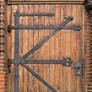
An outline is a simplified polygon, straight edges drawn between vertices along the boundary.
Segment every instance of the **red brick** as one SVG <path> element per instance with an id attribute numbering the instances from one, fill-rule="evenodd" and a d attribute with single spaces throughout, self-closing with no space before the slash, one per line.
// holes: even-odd
<path id="1" fill-rule="evenodd" d="M 7 66 L 5 65 L 0 65 L 0 68 L 7 68 Z"/>
<path id="2" fill-rule="evenodd" d="M 5 54 L 3 53 L 1 54 L 0 55 L 0 56 L 4 56 L 5 58 Z"/>
<path id="3" fill-rule="evenodd" d="M 0 80 L 0 82 L 6 82 L 8 80 Z"/>
<path id="4" fill-rule="evenodd" d="M 1 77 L 3 77 L 8 76 L 4 73 L 2 73 L 0 76 Z"/>
<path id="5" fill-rule="evenodd" d="M 5 34 L 5 31 L 0 30 L 0 33 Z"/>
<path id="6" fill-rule="evenodd" d="M 4 62 L 4 60 L 1 61 L 0 59 L 0 64 L 6 64 L 8 63 Z"/>
<path id="7" fill-rule="evenodd" d="M 5 24 L 4 23 L 0 23 L 0 26 L 5 26 Z"/>
<path id="8" fill-rule="evenodd" d="M 6 84 L 0 84 L 0 87 L 2 87 L 6 86 Z"/>
<path id="9" fill-rule="evenodd" d="M 8 87 L 2 87 L 1 89 L 0 87 L 0 92 L 6 92 L 6 88 Z"/>
<path id="10" fill-rule="evenodd" d="M 0 71 L 4 71 L 3 72 L 7 70 L 8 69 L 0 69 Z"/>
<path id="11" fill-rule="evenodd" d="M 8 86 L 3 86 L 5 87 L 0 87 L 0 89 L 4 89 Z"/>
<path id="12" fill-rule="evenodd" d="M 4 11 L 5 9 L 4 8 L 0 8 L 0 11 Z"/>
<path id="13" fill-rule="evenodd" d="M 4 72 L 0 72 L 0 74 L 7 74 Z"/>
<path id="14" fill-rule="evenodd" d="M 0 19 L 5 19 L 5 16 L 0 16 Z"/>
<path id="15" fill-rule="evenodd" d="M 6 63 L 7 65 L 6 58 L 6 54 L 4 53 L 0 53 L 0 92 L 6 92 L 7 88 L 7 66 Z M 2 50 L 6 50 L 6 49 L 5 45 L 0 45 L 0 49 Z M 0 19 L 1 19 L 5 20 L 6 18 L 6 16 L 2 15 L 1 14 Z M 0 23 L 0 27 L 5 27 L 6 29 L 6 25 L 4 23 Z M 5 35 L 5 31 L 4 30 L 0 30 L 0 34 L 3 35 Z M 0 0 L 0 4 L 1 4 L 5 5 L 5 0 Z M 4 42 L 7 40 L 4 38 L 0 38 L 0 42 Z M 5 8 L 0 8 L 0 12 L 1 11 L 7 12 L 5 10 Z"/>
<path id="16" fill-rule="evenodd" d="M 8 77 L 6 76 L 0 76 L 0 79 L 6 79 Z"/>
<path id="17" fill-rule="evenodd" d="M 5 1 L 3 0 L 4 1 L 0 1 L 0 4 L 5 4 Z"/>

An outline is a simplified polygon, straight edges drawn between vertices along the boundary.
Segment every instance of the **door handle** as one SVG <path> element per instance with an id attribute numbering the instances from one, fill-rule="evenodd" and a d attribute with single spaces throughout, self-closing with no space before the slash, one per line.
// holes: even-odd
<path id="1" fill-rule="evenodd" d="M 78 62 L 74 64 L 75 75 L 77 76 L 81 76 L 83 72 L 83 64 L 80 62 Z"/>

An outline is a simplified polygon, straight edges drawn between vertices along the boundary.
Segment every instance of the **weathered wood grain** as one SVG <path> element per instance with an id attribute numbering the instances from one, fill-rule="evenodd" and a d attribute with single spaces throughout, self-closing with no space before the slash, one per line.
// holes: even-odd
<path id="1" fill-rule="evenodd" d="M 72 44 L 71 46 L 73 46 L 71 47 L 71 56 L 73 60 L 73 64 L 75 64 L 77 62 L 77 44 L 76 43 L 77 42 L 77 38 L 76 38 L 76 32 L 72 31 L 72 36 L 71 36 L 71 44 Z M 76 83 L 77 83 L 77 77 L 75 76 L 75 70 L 74 69 L 72 69 L 72 79 L 73 81 L 72 81 L 72 90 L 75 91 L 77 90 L 77 84 Z M 72 5 L 72 16 L 74 16 L 74 19 L 73 19 L 72 24 L 76 24 L 76 13 L 78 12 L 76 11 L 76 5 Z M 76 84 L 76 85 L 75 85 Z"/>
<path id="2" fill-rule="evenodd" d="M 35 30 L 34 33 L 34 42 L 33 40 L 34 46 L 39 42 L 39 30 Z M 38 90 L 39 87 L 38 86 L 38 81 L 35 77 L 34 79 L 34 91 L 37 92 L 38 92 L 39 88 Z M 38 16 L 34 16 L 33 19 L 33 23 L 34 25 L 38 25 Z M 34 52 L 34 59 L 39 59 L 39 48 L 38 50 Z M 38 5 L 34 5 L 33 8 L 33 13 L 38 13 Z M 34 63 L 34 71 L 38 73 L 39 72 L 38 67 L 39 69 L 39 65 L 37 64 L 35 65 Z"/>
<path id="3" fill-rule="evenodd" d="M 53 36 L 49 41 L 49 59 L 50 59 L 54 60 L 55 58 L 55 36 Z M 55 82 L 55 66 L 56 65 L 52 64 L 50 66 L 50 84 L 54 87 L 56 87 Z M 49 11 L 50 12 L 55 12 L 56 11 L 55 7 L 56 8 L 55 4 L 51 5 L 50 4 Z M 52 16 L 50 19 L 49 23 L 51 24 L 49 25 L 55 25 L 55 16 Z M 53 30 L 50 30 L 51 33 Z"/>
<path id="4" fill-rule="evenodd" d="M 45 47 L 44 53 L 45 51 L 44 55 L 45 53 L 45 59 L 49 60 L 50 58 L 50 43 L 49 45 L 50 41 L 49 39 L 44 45 L 45 45 L 44 49 Z M 46 78 L 45 78 L 47 82 L 50 82 L 50 65 L 46 64 L 46 72 L 45 70 L 46 74 Z M 50 21 L 48 16 L 45 16 L 45 25 L 49 25 Z M 49 8 L 50 8 L 49 4 L 45 4 L 45 11 L 46 13 L 49 12 Z M 45 36 L 49 35 L 50 31 L 49 30 L 45 30 Z M 44 92 L 49 92 L 49 90 L 46 86 L 46 91 Z"/>
<path id="5" fill-rule="evenodd" d="M 31 68 L 40 75 L 41 75 L 41 77 L 51 84 L 54 88 L 61 92 L 75 92 L 79 91 L 82 92 L 82 77 L 77 77 L 75 76 L 75 72 L 73 68 L 73 66 L 77 61 L 85 62 L 83 61 L 82 61 L 84 52 L 82 47 L 84 47 L 83 41 L 84 37 L 84 30 L 82 29 L 81 31 L 65 30 L 61 30 L 52 37 L 42 46 L 36 51 L 27 58 L 30 59 L 52 59 L 50 60 L 57 59 L 62 59 L 65 57 L 71 57 L 73 61 L 73 65 L 70 67 L 65 67 L 61 65 L 55 64 L 57 65 L 51 64 L 53 65 L 45 64 L 29 64 L 28 66 Z M 48 16 L 42 17 L 37 17 L 39 16 L 31 17 L 20 17 L 20 19 L 19 20 L 21 24 L 26 25 L 58 25 L 64 21 L 64 17 L 72 16 L 74 17 L 73 21 L 66 25 L 80 24 L 82 27 L 82 23 L 84 23 L 83 19 L 83 14 L 82 10 L 84 9 L 81 4 L 73 4 L 75 5 L 69 4 L 45 4 L 33 4 L 31 5 L 16 5 L 8 6 L 7 10 L 8 14 L 8 24 L 10 24 L 9 20 L 10 22 L 10 19 L 13 26 L 14 24 L 14 11 L 15 13 L 18 8 L 18 11 L 24 13 L 28 13 L 53 12 L 55 13 L 55 16 L 51 17 L 46 17 Z M 35 45 L 41 41 L 46 36 L 54 30 L 49 30 L 43 29 L 45 30 L 19 30 L 19 44 L 20 42 L 19 49 L 19 57 L 23 56 L 26 52 L 30 50 Z M 46 87 L 39 81 L 33 76 L 25 69 L 21 66 L 19 68 L 19 76 L 20 74 L 19 83 L 19 88 L 20 92 L 52 92 Z M 9 44 L 8 49 L 10 53 L 9 57 L 10 59 L 14 59 L 14 38 L 15 30 L 12 30 L 11 35 L 8 39 L 10 40 L 9 43 L 11 42 L 11 44 Z M 13 87 L 14 85 L 14 81 L 12 81 L 11 81 L 10 77 L 13 80 L 14 70 L 14 66 L 11 67 L 11 72 L 9 75 L 9 92 L 13 92 L 14 91 Z"/>
<path id="6" fill-rule="evenodd" d="M 29 36 L 28 36 L 29 44 L 29 50 L 33 48 L 34 44 L 33 40 L 34 38 L 34 34 L 33 30 L 29 30 Z M 34 84 L 33 86 L 34 82 L 34 78 L 29 72 L 29 82 L 28 83 L 29 87 L 29 91 L 33 92 L 34 90 L 33 91 L 34 86 L 33 88 Z M 33 13 L 33 5 L 29 5 L 29 13 Z M 33 25 L 33 17 L 29 17 L 29 25 Z M 34 57 L 34 55 L 32 53 L 29 57 L 29 59 L 33 59 Z M 33 64 L 29 64 L 29 67 L 33 69 L 34 65 Z M 31 39 L 29 39 L 30 38 L 31 36 Z"/>

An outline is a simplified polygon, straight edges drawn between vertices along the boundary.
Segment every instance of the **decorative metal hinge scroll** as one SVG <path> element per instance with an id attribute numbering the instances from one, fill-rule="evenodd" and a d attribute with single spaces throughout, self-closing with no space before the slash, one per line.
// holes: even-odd
<path id="1" fill-rule="evenodd" d="M 26 60 L 27 57 L 31 54 L 38 49 L 48 40 L 59 31 L 62 29 L 76 30 L 78 31 L 82 28 L 78 25 L 66 26 L 66 24 L 67 24 L 74 19 L 73 18 L 72 16 L 67 17 L 64 22 L 61 23 L 57 26 L 52 25 L 48 26 L 41 26 L 37 25 L 29 26 L 20 25 L 19 22 L 19 17 L 22 16 L 46 16 L 50 17 L 56 15 L 53 13 L 43 13 L 33 14 L 29 14 L 19 13 L 17 10 L 14 15 L 15 17 L 15 26 L 10 26 L 9 25 L 8 30 L 10 33 L 12 29 L 15 29 L 15 59 L 13 60 L 9 60 L 10 65 L 12 62 L 15 66 L 15 71 L 14 69 L 15 73 L 14 75 L 15 83 L 14 81 L 15 85 L 15 92 L 19 92 L 19 64 L 20 64 L 26 69 L 30 72 L 31 72 L 32 75 L 39 80 L 47 87 L 53 92 L 59 92 L 53 87 L 38 74 L 35 72 L 25 64 L 63 64 L 61 65 L 70 67 L 72 64 L 72 59 L 69 57 L 67 57 L 61 60 Z M 21 30 L 28 29 L 40 29 L 38 30 L 43 29 L 53 29 L 53 31 L 41 41 L 37 44 L 23 56 L 20 59 L 19 56 L 19 29 L 23 29 Z"/>

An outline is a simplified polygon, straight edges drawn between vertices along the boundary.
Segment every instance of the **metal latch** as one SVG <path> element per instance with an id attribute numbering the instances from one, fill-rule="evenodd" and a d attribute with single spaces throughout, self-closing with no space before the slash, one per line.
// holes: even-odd
<path id="1" fill-rule="evenodd" d="M 75 74 L 77 76 L 81 76 L 83 71 L 83 66 L 81 62 L 78 62 L 74 64 Z"/>

